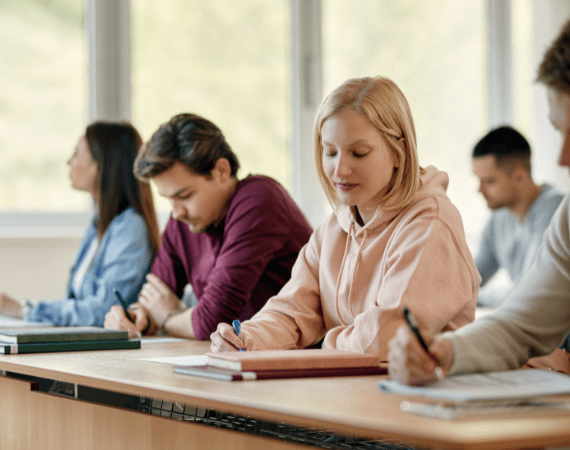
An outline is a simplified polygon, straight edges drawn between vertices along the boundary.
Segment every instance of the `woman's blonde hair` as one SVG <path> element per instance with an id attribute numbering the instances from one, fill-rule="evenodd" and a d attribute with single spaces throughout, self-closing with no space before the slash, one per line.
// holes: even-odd
<path id="1" fill-rule="evenodd" d="M 389 79 L 382 77 L 349 79 L 329 94 L 322 103 L 317 114 L 314 127 L 314 139 L 315 159 L 318 175 L 326 196 L 333 207 L 337 210 L 341 203 L 334 188 L 324 172 L 322 157 L 323 151 L 321 131 L 324 122 L 330 117 L 347 108 L 352 108 L 364 116 L 375 127 L 381 132 L 387 144 L 396 154 L 400 165 L 392 178 L 390 187 L 380 202 L 390 210 L 407 206 L 421 186 L 420 174 L 422 170 L 418 161 L 415 130 L 411 113 L 407 100 L 396 84 Z"/>

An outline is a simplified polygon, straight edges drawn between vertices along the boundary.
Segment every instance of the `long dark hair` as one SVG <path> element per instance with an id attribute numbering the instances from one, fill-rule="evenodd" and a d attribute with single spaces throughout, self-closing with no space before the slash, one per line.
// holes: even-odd
<path id="1" fill-rule="evenodd" d="M 160 238 L 152 194 L 149 184 L 137 180 L 133 172 L 133 164 L 138 151 L 142 144 L 142 140 L 137 130 L 130 123 L 104 122 L 98 121 L 89 125 L 86 130 L 85 135 L 91 155 L 98 165 L 97 184 L 98 215 L 97 228 L 98 238 L 102 237 L 112 220 L 130 206 L 143 217 L 147 227 L 150 246 L 153 257 L 156 253 L 160 244 Z"/>

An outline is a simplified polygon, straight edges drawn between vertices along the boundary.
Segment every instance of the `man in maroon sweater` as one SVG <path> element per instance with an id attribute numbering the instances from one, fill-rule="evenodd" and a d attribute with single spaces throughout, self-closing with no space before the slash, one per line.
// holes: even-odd
<path id="1" fill-rule="evenodd" d="M 114 306 L 107 314 L 104 327 L 136 330 L 149 335 L 160 331 L 175 336 L 207 340 L 219 322 L 229 322 L 237 318 L 244 320 L 252 316 L 289 280 L 292 267 L 301 248 L 308 240 L 312 230 L 299 208 L 280 184 L 271 178 L 257 175 L 238 180 L 237 175 L 239 163 L 218 127 L 202 117 L 191 114 L 179 114 L 161 126 L 141 149 L 135 163 L 135 173 L 140 179 L 153 181 L 160 195 L 169 199 L 172 206 L 172 215 L 165 228 L 161 246 L 137 301 L 127 311 L 135 323 L 130 322 L 121 306 Z M 198 303 L 189 307 L 183 307 L 180 300 L 187 284 L 192 286 Z"/>

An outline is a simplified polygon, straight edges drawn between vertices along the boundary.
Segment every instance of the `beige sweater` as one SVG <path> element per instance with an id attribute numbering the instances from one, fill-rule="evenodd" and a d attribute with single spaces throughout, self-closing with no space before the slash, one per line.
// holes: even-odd
<path id="1" fill-rule="evenodd" d="M 523 365 L 531 357 L 548 354 L 559 345 L 570 328 L 570 197 L 567 196 L 562 202 L 545 233 L 543 242 L 532 265 L 524 275 L 517 286 L 498 309 L 456 332 L 446 334 L 453 342 L 455 353 L 454 361 L 450 369 L 452 373 L 476 372 L 515 369 Z"/>
<path id="2" fill-rule="evenodd" d="M 448 175 L 429 166 L 422 176 L 422 187 L 409 206 L 398 210 L 388 210 L 378 207 L 373 219 L 362 227 L 355 223 L 351 209 L 346 208 L 332 215 L 315 230 L 308 243 L 301 251 L 293 268 L 291 280 L 250 320 L 241 324 L 245 347 L 249 350 L 305 348 L 324 339 L 323 347 L 379 354 L 385 360 L 387 356 L 387 344 L 403 321 L 402 306 L 406 305 L 414 314 L 422 330 L 431 334 L 445 330 L 452 330 L 473 321 L 480 278 L 466 243 L 460 214 L 446 195 Z"/>

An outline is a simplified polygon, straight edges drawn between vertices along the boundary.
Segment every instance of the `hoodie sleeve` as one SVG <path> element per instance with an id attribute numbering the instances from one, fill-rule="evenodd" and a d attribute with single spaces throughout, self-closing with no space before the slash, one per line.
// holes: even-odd
<path id="1" fill-rule="evenodd" d="M 405 324 L 401 308 L 406 305 L 414 315 L 422 332 L 429 335 L 464 325 L 474 320 L 475 304 L 480 280 L 471 255 L 463 239 L 459 240 L 447 223 L 437 216 L 418 217 L 405 224 L 395 232 L 385 252 L 385 269 L 377 295 L 376 303 L 355 316 L 352 324 L 334 328 L 327 333 L 323 347 L 379 354 L 383 360 L 387 359 L 388 343 L 399 326 Z"/>

